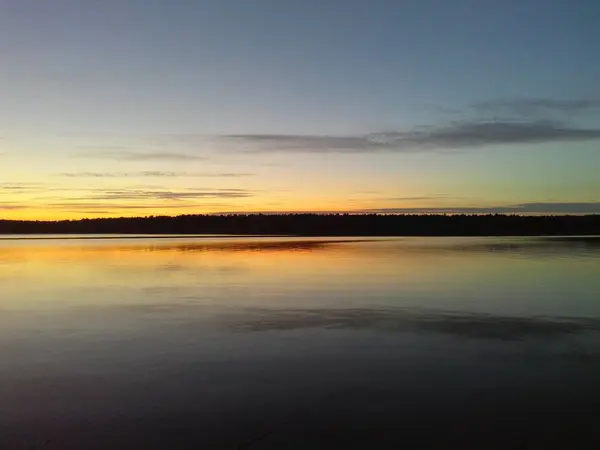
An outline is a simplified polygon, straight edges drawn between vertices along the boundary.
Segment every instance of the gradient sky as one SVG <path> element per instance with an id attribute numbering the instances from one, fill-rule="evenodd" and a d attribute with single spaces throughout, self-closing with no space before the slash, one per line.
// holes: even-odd
<path id="1" fill-rule="evenodd" d="M 107 216 L 254 211 L 318 211 L 600 213 L 600 1 L 596 0 L 317 0 L 0 0 L 0 218 L 52 219 Z"/>

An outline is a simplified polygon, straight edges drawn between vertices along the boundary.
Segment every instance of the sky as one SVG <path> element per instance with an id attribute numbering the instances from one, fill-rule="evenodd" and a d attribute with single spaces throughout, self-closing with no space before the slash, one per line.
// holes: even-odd
<path id="1" fill-rule="evenodd" d="M 0 219 L 49 219 L 243 212 L 314 211 L 409 213 L 600 213 L 600 3 L 596 0 L 251 0 L 0 0 Z"/>

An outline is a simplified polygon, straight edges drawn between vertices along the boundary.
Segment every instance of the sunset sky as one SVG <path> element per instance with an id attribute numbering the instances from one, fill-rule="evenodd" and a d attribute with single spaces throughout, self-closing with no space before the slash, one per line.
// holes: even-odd
<path id="1" fill-rule="evenodd" d="M 0 218 L 50 219 L 142 215 L 272 211 L 600 213 L 600 1 L 596 0 L 211 0 L 0 0 Z"/>

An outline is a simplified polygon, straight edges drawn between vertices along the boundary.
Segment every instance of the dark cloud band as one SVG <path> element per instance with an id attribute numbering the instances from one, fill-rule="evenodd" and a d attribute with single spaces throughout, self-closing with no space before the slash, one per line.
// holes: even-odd
<path id="1" fill-rule="evenodd" d="M 546 214 L 600 214 L 600 202 L 536 202 L 502 206 L 486 207 L 431 207 L 419 208 L 415 207 L 401 208 L 378 208 L 360 211 L 363 212 L 383 213 L 392 214 L 422 214 L 426 213 L 439 214 Z"/>
<path id="2" fill-rule="evenodd" d="M 520 121 L 458 122 L 442 126 L 424 128 L 408 131 L 396 131 L 373 134 L 350 136 L 284 135 L 230 135 L 220 138 L 234 150 L 249 152 L 362 153 L 392 152 L 405 153 L 481 147 L 504 144 L 525 144 L 576 141 L 591 141 L 600 139 L 600 128 L 577 128 L 557 121 L 539 120 L 537 121 Z"/>

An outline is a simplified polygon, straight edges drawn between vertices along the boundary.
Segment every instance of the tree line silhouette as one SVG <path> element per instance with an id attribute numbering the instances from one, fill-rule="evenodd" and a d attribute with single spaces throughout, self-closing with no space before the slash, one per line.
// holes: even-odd
<path id="1" fill-rule="evenodd" d="M 438 214 L 408 215 L 364 214 L 310 214 L 293 213 L 289 214 L 246 214 L 158 216 L 127 218 L 107 218 L 55 221 L 30 221 L 0 220 L 0 234 L 242 234 L 316 236 L 504 236 L 537 235 L 600 235 L 600 215 L 527 216 L 495 214 L 485 215 L 442 215 Z"/>

